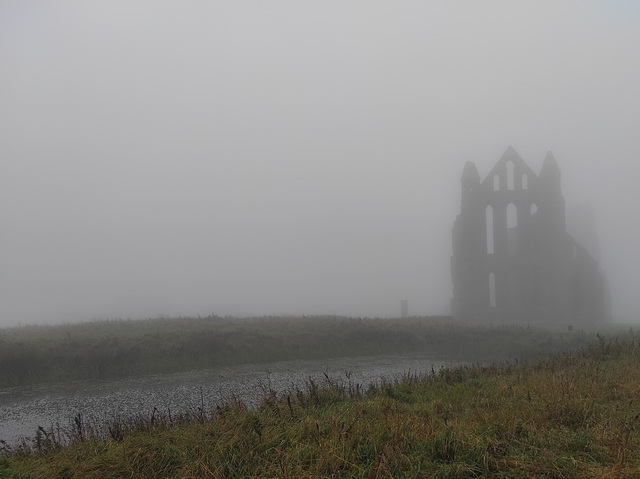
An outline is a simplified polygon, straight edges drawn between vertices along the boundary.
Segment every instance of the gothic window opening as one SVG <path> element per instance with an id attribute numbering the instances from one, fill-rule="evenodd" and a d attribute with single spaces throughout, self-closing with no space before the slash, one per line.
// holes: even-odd
<path id="1" fill-rule="evenodd" d="M 533 215 L 538 211 L 538 208 L 536 204 L 534 203 L 533 203 L 530 208 L 530 214 Z"/>
<path id="2" fill-rule="evenodd" d="M 514 203 L 510 203 L 507 207 L 507 248 L 509 254 L 515 254 L 517 251 L 517 223 L 518 225 L 517 216 L 517 208 Z"/>
<path id="3" fill-rule="evenodd" d="M 510 161 L 506 163 L 507 173 L 507 189 L 511 191 L 512 190 L 514 190 L 514 170 L 515 166 L 513 162 Z"/>
<path id="4" fill-rule="evenodd" d="M 487 254 L 494 254 L 494 238 L 493 215 L 493 209 L 490 204 L 486 209 L 486 225 L 487 247 Z"/>

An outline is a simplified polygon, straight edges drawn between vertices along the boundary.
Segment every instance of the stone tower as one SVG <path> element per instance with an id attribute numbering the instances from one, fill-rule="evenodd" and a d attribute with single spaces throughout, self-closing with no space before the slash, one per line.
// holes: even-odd
<path id="1" fill-rule="evenodd" d="M 453 285 L 452 314 L 455 319 L 483 322 L 591 324 L 609 321 L 611 317 L 608 287 L 596 261 L 565 230 L 565 203 L 561 190 L 561 174 L 556 161 L 551 153 L 547 154 L 539 176 L 526 164 L 513 148 L 509 147 L 485 179 L 481 180 L 475 165 L 469 161 L 465 164 L 461 180 L 461 210 L 453 225 L 453 255 L 451 259 L 451 270 Z"/>

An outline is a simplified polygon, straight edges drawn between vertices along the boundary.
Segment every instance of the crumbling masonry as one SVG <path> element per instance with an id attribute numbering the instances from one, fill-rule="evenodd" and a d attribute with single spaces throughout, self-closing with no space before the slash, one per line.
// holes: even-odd
<path id="1" fill-rule="evenodd" d="M 592 324 L 610 321 L 611 311 L 608 286 L 596 260 L 565 231 L 565 203 L 561 190 L 561 173 L 551 152 L 547 154 L 539 176 L 524 162 L 513 148 L 509 148 L 482 182 L 474 163 L 467 162 L 462 173 L 461 210 L 453 225 L 453 253 L 451 264 L 453 287 L 452 314 L 454 318 L 466 321 L 489 322 L 562 324 L 571 325 Z"/>

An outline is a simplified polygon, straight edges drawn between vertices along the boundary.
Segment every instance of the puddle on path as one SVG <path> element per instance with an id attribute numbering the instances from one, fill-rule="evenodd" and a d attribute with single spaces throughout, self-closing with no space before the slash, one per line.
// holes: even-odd
<path id="1" fill-rule="evenodd" d="M 464 363 L 439 359 L 427 354 L 408 354 L 334 359 L 317 361 L 301 360 L 218 368 L 206 370 L 104 382 L 85 381 L 58 385 L 0 389 L 0 439 L 14 446 L 21 437 L 33 437 L 39 425 L 47 429 L 58 424 L 66 430 L 79 412 L 83 415 L 86 424 L 102 424 L 113 417 L 126 417 L 141 414 L 150 416 L 155 407 L 162 412 L 170 411 L 174 414 L 199 408 L 204 401 L 205 407 L 227 402 L 235 397 L 252 406 L 266 386 L 280 393 L 302 386 L 310 378 L 319 383 L 326 381 L 325 373 L 333 380 L 359 384 L 364 387 L 383 378 L 392 378 L 407 372 L 426 374 L 444 367 L 453 367 Z"/>

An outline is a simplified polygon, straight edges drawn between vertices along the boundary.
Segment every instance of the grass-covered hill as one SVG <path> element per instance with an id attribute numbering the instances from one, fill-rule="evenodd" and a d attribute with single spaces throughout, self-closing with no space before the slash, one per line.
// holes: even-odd
<path id="1" fill-rule="evenodd" d="M 323 384 L 308 383 L 306 390 L 291 391 L 281 396 L 266 390 L 259 409 L 250 411 L 241 402 L 195 411 L 180 418 L 153 415 L 109 424 L 102 433 L 87 430 L 78 417 L 74 429 L 65 433 L 44 432 L 20 450 L 6 451 L 0 462 L 0 476 L 18 478 L 47 477 L 89 478 L 377 478 L 547 478 L 640 477 L 640 453 L 638 445 L 640 426 L 640 342 L 633 334 L 623 341 L 602 339 L 580 350 L 530 363 L 467 366 L 422 376 L 409 375 L 363 388 L 329 379 Z M 60 440 L 70 441 L 70 446 L 60 446 Z"/>
<path id="2" fill-rule="evenodd" d="M 224 318 L 211 316 L 203 318 L 162 318 L 146 320 L 117 320 L 53 326 L 26 326 L 0 330 L 0 387 L 31 383 L 65 381 L 83 379 L 105 379 L 130 376 L 173 372 L 239 364 L 297 359 L 314 359 L 391 353 L 426 352 L 458 360 L 477 361 L 504 359 L 535 359 L 555 352 L 571 350 L 594 340 L 594 333 L 555 331 L 518 326 L 473 326 L 458 324 L 449 318 L 435 317 L 400 319 L 384 319 L 329 317 L 292 317 Z"/>

